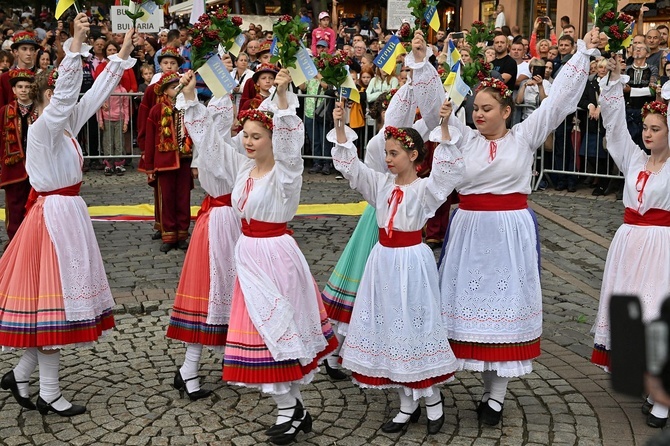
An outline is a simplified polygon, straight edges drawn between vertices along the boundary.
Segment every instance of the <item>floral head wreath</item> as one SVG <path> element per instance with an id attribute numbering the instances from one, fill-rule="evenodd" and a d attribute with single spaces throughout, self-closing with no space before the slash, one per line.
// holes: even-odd
<path id="1" fill-rule="evenodd" d="M 385 97 L 382 103 L 382 110 L 387 110 L 388 107 L 393 96 L 397 93 L 398 89 L 392 89 L 387 93 L 386 93 Z"/>
<path id="2" fill-rule="evenodd" d="M 56 81 L 58 78 L 58 72 L 56 68 L 52 68 L 48 74 L 47 82 L 47 86 L 50 88 L 54 89 L 55 87 Z"/>
<path id="3" fill-rule="evenodd" d="M 410 137 L 406 131 L 392 126 L 387 126 L 384 130 L 385 140 L 392 138 L 396 140 L 407 150 L 414 150 L 415 146 L 414 140 Z"/>
<path id="4" fill-rule="evenodd" d="M 508 88 L 506 84 L 500 80 L 488 77 L 482 80 L 476 90 L 478 92 L 485 88 L 492 88 L 498 91 L 503 98 L 510 98 L 512 95 L 512 91 Z"/>
<path id="5" fill-rule="evenodd" d="M 250 109 L 240 112 L 239 121 L 243 125 L 249 120 L 259 122 L 262 126 L 271 131 L 273 130 L 273 113 L 268 111 L 263 111 L 256 109 Z"/>
<path id="6" fill-rule="evenodd" d="M 34 76 L 33 70 L 16 68 L 9 71 L 9 79 L 10 85 L 15 86 L 19 81 L 24 81 L 32 83 L 34 82 Z"/>
<path id="7" fill-rule="evenodd" d="M 668 114 L 668 107 L 665 103 L 658 101 L 651 101 L 653 102 L 648 102 L 643 106 L 642 111 L 642 115 L 643 119 L 650 114 L 659 114 L 666 118 L 667 118 Z"/>
<path id="8" fill-rule="evenodd" d="M 167 73 L 162 75 L 160 79 L 158 80 L 154 86 L 154 90 L 157 95 L 163 94 L 168 85 L 175 82 L 179 82 L 180 78 L 179 74 L 175 72 Z"/>

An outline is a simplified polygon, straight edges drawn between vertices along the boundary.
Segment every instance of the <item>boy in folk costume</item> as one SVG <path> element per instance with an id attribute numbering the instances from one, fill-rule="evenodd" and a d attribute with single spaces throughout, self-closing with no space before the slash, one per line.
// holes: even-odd
<path id="1" fill-rule="evenodd" d="M 161 75 L 157 74 L 149 85 L 145 92 L 138 110 L 138 130 L 137 143 L 142 153 L 137 170 L 149 173 L 149 171 L 146 167 L 144 154 L 147 148 L 154 150 L 152 146 L 146 144 L 146 126 L 150 112 L 157 102 L 157 95 L 152 87 L 159 80 Z M 171 47 L 164 47 L 158 57 L 160 69 L 162 74 L 176 73 L 184 61 L 177 48 Z M 153 235 L 152 239 L 156 240 L 162 238 L 162 233 L 160 225 L 160 203 L 156 186 L 155 181 L 149 181 L 149 185 L 154 188 L 155 220 L 154 228 L 157 232 Z"/>
<path id="2" fill-rule="evenodd" d="M 25 69 L 29 69 L 34 72 L 36 68 L 35 58 L 38 50 L 40 49 L 40 45 L 37 41 L 37 37 L 31 32 L 24 31 L 16 33 L 13 37 L 13 42 L 11 46 L 11 50 L 14 57 L 16 68 Z M 9 81 L 9 72 L 5 72 L 0 75 L 0 108 L 8 104 L 14 99 L 14 95 L 12 87 Z"/>
<path id="3" fill-rule="evenodd" d="M 267 63 L 262 63 L 257 69 L 252 78 L 256 93 L 254 97 L 250 99 L 241 101 L 239 112 L 251 109 L 257 109 L 264 100 L 268 97 L 270 97 L 270 91 L 274 84 L 275 78 L 279 70 L 277 66 Z"/>
<path id="4" fill-rule="evenodd" d="M 8 236 L 10 241 L 22 223 L 26 213 L 25 207 L 31 187 L 25 167 L 25 159 L 28 128 L 37 118 L 37 114 L 33 102 L 30 98 L 30 89 L 34 82 L 34 73 L 27 69 L 14 69 L 9 71 L 9 80 L 15 99 L 0 109 L 0 140 L 2 144 L 0 167 L 0 185 L 5 191 L 5 207 L 6 217 L 5 222 Z"/>
<path id="5" fill-rule="evenodd" d="M 190 191 L 193 187 L 193 180 L 191 175 L 192 143 L 183 122 L 183 112 L 174 107 L 174 99 L 177 93 L 176 88 L 180 78 L 178 73 L 163 74 L 154 87 L 158 103 L 151 109 L 146 125 L 146 149 L 144 155 L 145 166 L 149 182 L 156 181 L 158 200 L 160 207 L 159 223 L 161 228 L 162 241 L 161 252 L 167 252 L 174 248 L 185 249 L 189 246 L 187 242 L 190 220 Z"/>

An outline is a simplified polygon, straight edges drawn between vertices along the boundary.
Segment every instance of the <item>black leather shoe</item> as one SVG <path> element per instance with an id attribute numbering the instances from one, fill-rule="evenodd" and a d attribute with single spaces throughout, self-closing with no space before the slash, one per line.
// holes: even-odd
<path id="1" fill-rule="evenodd" d="M 296 399 L 296 403 L 294 406 L 284 409 L 295 409 L 290 419 L 284 423 L 276 424 L 272 426 L 265 431 L 266 435 L 271 436 L 277 436 L 282 434 L 286 432 L 291 428 L 293 421 L 298 421 L 303 419 L 304 413 L 303 405 L 300 401 Z"/>
<path id="2" fill-rule="evenodd" d="M 339 381 L 348 379 L 348 377 L 342 370 L 333 368 L 329 365 L 327 360 L 324 360 L 323 363 L 326 370 L 327 374 L 332 380 Z"/>
<path id="3" fill-rule="evenodd" d="M 187 388 L 185 383 L 198 378 L 197 376 L 184 380 L 181 375 L 180 370 L 177 370 L 174 378 L 173 387 L 180 392 L 180 397 L 184 398 L 184 391 L 192 402 L 209 396 L 213 393 L 209 390 L 200 389 L 193 392 L 189 392 Z"/>
<path id="4" fill-rule="evenodd" d="M 489 392 L 485 392 L 482 396 L 482 400 L 478 403 L 476 410 L 478 420 L 482 419 L 481 418 L 481 415 L 485 405 L 487 405 L 487 402 L 483 400 L 485 396 L 489 394 Z"/>
<path id="5" fill-rule="evenodd" d="M 187 240 L 182 240 L 178 242 L 178 249 L 182 250 L 186 250 L 188 249 L 189 243 Z"/>
<path id="6" fill-rule="evenodd" d="M 162 238 L 162 234 L 161 231 L 157 231 L 153 233 L 151 238 L 153 239 L 151 240 L 160 240 Z"/>
<path id="7" fill-rule="evenodd" d="M 667 418 L 659 418 L 650 413 L 647 415 L 647 419 L 646 421 L 647 425 L 653 428 L 662 428 L 666 425 L 667 421 Z"/>
<path id="8" fill-rule="evenodd" d="M 18 387 L 18 383 L 26 383 L 29 381 L 23 381 L 17 382 L 14 374 L 13 370 L 9 370 L 2 378 L 0 382 L 0 387 L 5 390 L 10 390 L 13 396 L 19 404 L 20 406 L 29 410 L 35 410 L 36 408 L 35 404 L 27 397 L 24 397 L 20 395 Z"/>
<path id="9" fill-rule="evenodd" d="M 297 427 L 296 427 L 294 432 L 290 433 L 283 433 L 283 434 L 271 437 L 269 441 L 274 444 L 279 445 L 287 445 L 293 442 L 297 436 L 300 431 L 302 431 L 307 434 L 311 432 L 312 428 L 312 420 L 311 415 L 307 412 L 305 412 L 305 416 Z"/>
<path id="10" fill-rule="evenodd" d="M 480 417 L 480 421 L 485 424 L 492 426 L 496 426 L 500 422 L 502 415 L 502 408 L 503 404 L 496 400 L 490 398 L 486 403 L 482 403 L 483 408 L 482 409 Z M 494 401 L 501 405 L 501 410 L 499 411 L 494 410 L 489 404 L 488 401 Z"/>
<path id="11" fill-rule="evenodd" d="M 562 191 L 566 190 L 566 185 L 562 183 L 559 183 L 559 184 L 555 186 L 555 190 L 558 191 Z"/>
<path id="12" fill-rule="evenodd" d="M 421 408 L 419 405 L 416 410 L 411 414 L 406 413 L 401 410 L 400 412 L 406 415 L 411 415 L 408 421 L 404 423 L 397 423 L 391 420 L 382 425 L 381 430 L 386 433 L 396 433 L 401 431 L 407 428 L 410 423 L 415 423 L 419 420 L 421 413 Z"/>
<path id="13" fill-rule="evenodd" d="M 649 401 L 645 399 L 645 401 L 642 406 L 641 410 L 644 415 L 648 415 L 650 413 L 653 406 L 653 403 L 650 403 Z"/>
<path id="14" fill-rule="evenodd" d="M 598 185 L 597 187 L 596 185 L 592 192 L 592 196 L 604 196 L 605 194 L 605 190 L 602 186 Z"/>
<path id="15" fill-rule="evenodd" d="M 159 250 L 164 253 L 168 253 L 170 250 L 179 248 L 177 243 L 162 243 L 161 248 L 160 246 Z"/>
<path id="16" fill-rule="evenodd" d="M 72 404 L 71 408 L 61 411 L 56 409 L 51 405 L 60 399 L 63 395 L 59 395 L 58 397 L 49 403 L 40 397 L 38 397 L 36 406 L 39 413 L 43 415 L 47 415 L 50 410 L 62 417 L 70 417 L 82 414 L 86 412 L 86 406 L 76 405 Z"/>
<path id="17" fill-rule="evenodd" d="M 572 193 L 576 192 L 577 188 L 576 189 L 576 185 L 570 185 L 567 187 L 567 191 L 571 193 Z"/>
<path id="18" fill-rule="evenodd" d="M 438 419 L 434 420 L 427 419 L 427 434 L 432 435 L 437 434 L 441 429 L 444 423 L 445 419 L 444 412 Z M 436 403 L 430 405 L 426 405 L 426 409 L 434 406 L 439 405 L 443 406 L 444 402 L 444 397 L 440 392 L 440 401 Z"/>

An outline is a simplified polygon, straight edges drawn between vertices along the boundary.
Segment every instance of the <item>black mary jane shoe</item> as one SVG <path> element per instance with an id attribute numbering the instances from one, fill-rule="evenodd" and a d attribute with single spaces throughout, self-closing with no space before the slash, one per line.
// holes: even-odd
<path id="1" fill-rule="evenodd" d="M 327 360 L 323 360 L 323 364 L 326 370 L 327 375 L 333 380 L 336 381 L 340 381 L 348 379 L 348 377 L 342 370 L 333 368 L 329 365 Z"/>
<path id="2" fill-rule="evenodd" d="M 209 396 L 212 394 L 212 390 L 208 390 L 200 389 L 193 392 L 189 392 L 186 386 L 186 382 L 199 378 L 197 376 L 184 380 L 181 374 L 179 369 L 177 371 L 174 378 L 173 387 L 180 392 L 180 397 L 184 398 L 184 391 L 188 397 L 191 401 L 195 401 Z"/>
<path id="3" fill-rule="evenodd" d="M 653 403 L 650 403 L 646 398 L 641 408 L 642 413 L 645 415 L 649 415 L 653 407 Z"/>
<path id="4" fill-rule="evenodd" d="M 48 403 L 40 397 L 38 397 L 36 406 L 39 413 L 43 415 L 47 415 L 49 411 L 51 411 L 62 417 L 70 417 L 82 414 L 86 412 L 86 406 L 76 405 L 72 404 L 70 408 L 60 411 L 55 408 L 51 405 L 63 397 L 60 395 L 55 399 Z"/>
<path id="5" fill-rule="evenodd" d="M 646 421 L 647 425 L 653 428 L 664 428 L 667 423 L 668 418 L 659 418 L 650 413 L 647 415 L 647 419 Z"/>
<path id="6" fill-rule="evenodd" d="M 304 409 L 302 403 L 296 399 L 296 405 L 284 409 L 293 409 L 294 411 L 292 415 L 289 420 L 283 423 L 273 425 L 265 431 L 266 435 L 271 436 L 269 437 L 280 435 L 286 432 L 291 428 L 293 421 L 299 421 L 303 419 L 304 413 Z"/>
<path id="7" fill-rule="evenodd" d="M 437 434 L 441 429 L 445 421 L 445 417 L 444 412 L 438 419 L 434 420 L 427 419 L 427 434 L 432 435 Z M 430 405 L 426 405 L 426 411 L 428 407 L 432 407 L 438 405 L 438 404 L 443 406 L 444 402 L 444 398 L 442 394 L 440 394 L 440 401 Z"/>
<path id="8" fill-rule="evenodd" d="M 490 393 L 487 392 L 482 395 L 482 399 L 478 404 L 476 408 L 476 411 L 478 420 L 481 420 L 481 415 L 483 411 L 485 405 L 487 405 L 488 397 L 486 401 L 484 401 L 484 397 Z"/>
<path id="9" fill-rule="evenodd" d="M 482 404 L 482 408 L 481 413 L 479 420 L 483 423 L 492 426 L 496 426 L 501 421 L 502 415 L 502 408 L 503 404 L 496 400 L 490 398 L 487 402 Z M 499 411 L 494 410 L 489 404 L 488 401 L 493 401 L 497 403 L 501 406 L 501 410 Z"/>
<path id="10" fill-rule="evenodd" d="M 406 415 L 410 415 L 410 418 L 404 423 L 398 423 L 393 421 L 392 419 L 382 425 L 381 430 L 386 433 L 396 433 L 401 431 L 407 428 L 410 423 L 415 423 L 419 420 L 421 413 L 421 408 L 419 405 L 413 413 L 409 414 L 400 410 L 400 412 Z"/>
<path id="11" fill-rule="evenodd" d="M 13 370 L 9 370 L 2 378 L 0 382 L 0 387 L 5 390 L 10 390 L 13 396 L 20 406 L 26 409 L 31 410 L 35 410 L 36 408 L 35 404 L 27 397 L 21 396 L 18 387 L 18 383 L 28 383 L 28 381 L 21 381 L 17 382 L 14 374 Z"/>
<path id="12" fill-rule="evenodd" d="M 300 431 L 302 431 L 306 434 L 312 432 L 312 420 L 311 416 L 309 412 L 305 411 L 304 417 L 299 424 L 292 433 L 285 433 L 271 437 L 269 440 L 272 443 L 278 445 L 287 445 L 293 442 L 297 436 Z"/>

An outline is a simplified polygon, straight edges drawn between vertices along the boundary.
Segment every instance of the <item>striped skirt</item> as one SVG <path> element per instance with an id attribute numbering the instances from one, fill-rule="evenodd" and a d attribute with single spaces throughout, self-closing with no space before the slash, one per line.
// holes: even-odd
<path id="1" fill-rule="evenodd" d="M 322 298 L 330 319 L 339 323 L 337 329 L 341 332 L 347 329 L 340 324 L 349 324 L 358 288 L 369 256 L 372 249 L 378 241 L 378 225 L 376 219 L 376 209 L 368 204 L 365 209 L 354 231 L 332 273 L 322 293 Z"/>
<path id="2" fill-rule="evenodd" d="M 211 208 L 199 216 L 193 231 L 178 286 L 167 332 L 167 337 L 176 340 L 213 347 L 221 347 L 225 345 L 233 286 L 235 278 L 234 262 L 233 258 L 234 246 L 239 236 L 239 219 L 235 218 L 231 207 L 224 206 Z M 214 293 L 214 302 L 209 301 Z"/>
<path id="3" fill-rule="evenodd" d="M 104 331 L 114 328 L 114 321 L 111 308 L 106 309 L 92 319 L 88 320 L 68 321 L 65 315 L 63 293 L 58 260 L 54 244 L 50 237 L 44 215 L 44 199 L 38 199 L 26 217 L 15 236 L 0 260 L 0 345 L 4 348 L 25 348 L 34 347 L 55 348 L 67 345 L 80 345 L 95 341 Z"/>
<path id="4" fill-rule="evenodd" d="M 230 323 L 224 357 L 223 380 L 239 384 L 252 385 L 256 384 L 265 391 L 266 387 L 259 384 L 302 382 L 315 371 L 320 360 L 333 351 L 337 346 L 337 340 L 334 335 L 323 305 L 319 299 L 319 304 L 322 332 L 328 344 L 309 364 L 302 365 L 298 359 L 282 361 L 275 361 L 260 335 L 251 320 L 247 311 L 243 294 L 238 282 L 236 282 L 233 295 Z"/>

